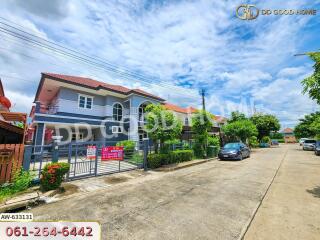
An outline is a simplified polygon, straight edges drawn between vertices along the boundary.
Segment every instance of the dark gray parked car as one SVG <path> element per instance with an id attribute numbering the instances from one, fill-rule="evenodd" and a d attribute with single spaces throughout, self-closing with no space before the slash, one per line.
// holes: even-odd
<path id="1" fill-rule="evenodd" d="M 310 139 L 308 139 L 304 141 L 303 146 L 303 150 L 313 150 L 311 151 L 315 150 L 315 148 L 316 140 Z"/>
<path id="2" fill-rule="evenodd" d="M 245 145 L 246 144 L 240 143 L 228 143 L 219 151 L 218 155 L 219 159 L 224 160 L 242 160 L 243 158 L 250 157 L 250 148 Z"/>

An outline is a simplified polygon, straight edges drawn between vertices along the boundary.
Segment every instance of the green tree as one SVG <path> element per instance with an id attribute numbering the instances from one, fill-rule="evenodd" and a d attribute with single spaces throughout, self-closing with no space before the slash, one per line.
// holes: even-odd
<path id="1" fill-rule="evenodd" d="M 145 131 L 147 131 L 150 137 L 153 141 L 155 145 L 155 152 L 158 153 L 158 145 L 160 141 L 160 152 L 164 147 L 164 142 L 168 140 L 172 140 L 177 138 L 181 135 L 182 129 L 182 123 L 173 113 L 169 111 L 164 109 L 164 107 L 158 104 L 151 104 L 146 107 L 146 124 L 144 127 Z"/>
<path id="2" fill-rule="evenodd" d="M 231 116 L 228 121 L 228 123 L 232 123 L 233 122 L 242 120 L 246 120 L 247 118 L 244 113 L 242 113 L 238 111 L 233 111 L 235 112 L 231 112 Z"/>
<path id="3" fill-rule="evenodd" d="M 257 136 L 258 134 L 258 132 L 256 126 L 249 120 L 241 120 L 233 122 L 224 125 L 222 129 L 225 135 L 232 141 L 236 141 L 240 140 L 243 142 L 247 142 L 247 139 L 253 136 Z"/>
<path id="4" fill-rule="evenodd" d="M 302 80 L 303 92 L 305 94 L 307 93 L 311 99 L 315 100 L 319 105 L 320 103 L 320 53 L 311 53 L 313 54 L 309 54 L 310 58 L 315 62 L 314 67 L 314 73 L 310 76 Z"/>
<path id="5" fill-rule="evenodd" d="M 279 121 L 276 117 L 276 116 L 270 114 L 256 113 L 250 119 L 255 125 L 258 131 L 258 139 L 260 140 L 265 136 L 269 136 L 272 130 L 273 131 L 279 131 L 280 129 L 280 125 Z"/>
<path id="6" fill-rule="evenodd" d="M 209 133 L 212 129 L 213 125 L 213 116 L 212 114 L 205 111 L 198 111 L 197 113 L 193 115 L 192 120 L 192 129 L 193 135 L 195 142 L 194 147 L 195 155 L 198 157 L 206 157 L 208 141 L 209 136 L 208 131 Z"/>
<path id="7" fill-rule="evenodd" d="M 300 119 L 298 125 L 295 126 L 294 131 L 295 136 L 298 138 L 314 137 L 317 133 L 317 129 L 315 128 L 316 124 L 317 120 L 320 116 L 320 112 L 316 112 L 304 116 L 304 118 Z"/>
<path id="8" fill-rule="evenodd" d="M 313 135 L 318 139 L 320 139 L 320 116 L 317 116 L 311 124 L 310 127 L 311 131 L 315 134 Z"/>

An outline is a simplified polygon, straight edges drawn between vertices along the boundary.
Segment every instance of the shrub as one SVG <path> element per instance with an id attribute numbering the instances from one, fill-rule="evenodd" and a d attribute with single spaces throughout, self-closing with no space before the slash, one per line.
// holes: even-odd
<path id="1" fill-rule="evenodd" d="M 0 191 L 0 200 L 1 200 L 12 195 L 16 193 L 21 192 L 29 188 L 34 177 L 29 171 L 26 171 L 22 169 L 21 169 L 15 173 L 12 183 L 4 184 L 1 186 Z"/>
<path id="2" fill-rule="evenodd" d="M 184 142 L 182 146 L 183 149 L 186 150 L 192 150 L 191 145 L 189 143 L 185 142 Z"/>
<path id="3" fill-rule="evenodd" d="M 152 169 L 160 167 L 166 162 L 168 158 L 168 154 L 149 154 L 148 157 L 148 167 Z"/>
<path id="4" fill-rule="evenodd" d="M 270 132 L 270 138 L 273 139 L 283 139 L 283 134 L 281 133 L 276 132 L 272 132 L 271 134 Z"/>
<path id="5" fill-rule="evenodd" d="M 191 150 L 175 150 L 177 151 L 173 151 L 167 154 L 149 154 L 148 157 L 148 167 L 154 169 L 152 168 L 157 168 L 163 166 L 161 165 L 165 165 L 183 162 L 192 160 L 193 156 L 193 151 Z"/>
<path id="6" fill-rule="evenodd" d="M 191 150 L 177 150 L 170 153 L 169 154 L 169 158 L 171 163 L 177 163 L 181 162 L 188 161 L 192 160 L 193 156 L 193 151 Z"/>
<path id="7" fill-rule="evenodd" d="M 208 157 L 212 157 L 217 156 L 218 153 L 220 148 L 220 138 L 216 136 L 210 136 L 208 139 L 207 158 Z"/>
<path id="8" fill-rule="evenodd" d="M 194 143 L 192 147 L 194 152 L 194 155 L 198 158 L 203 158 L 205 155 L 205 150 L 202 144 L 195 142 L 197 143 Z"/>
<path id="9" fill-rule="evenodd" d="M 249 138 L 249 146 L 255 148 L 259 147 L 259 143 L 257 137 L 255 136 L 253 136 Z"/>
<path id="10" fill-rule="evenodd" d="M 51 190 L 56 189 L 60 186 L 63 180 L 64 175 L 69 171 L 70 167 L 71 166 L 67 163 L 48 163 L 43 169 L 41 173 L 40 180 L 40 186 L 42 191 L 47 191 Z"/>
<path id="11" fill-rule="evenodd" d="M 261 143 L 270 143 L 270 141 L 271 141 L 269 136 L 265 136 L 261 139 Z"/>
<path id="12" fill-rule="evenodd" d="M 116 146 L 122 146 L 124 147 L 124 151 L 133 151 L 135 148 L 135 142 L 131 140 L 123 140 L 125 141 L 121 141 L 116 144 Z"/>
<path id="13" fill-rule="evenodd" d="M 166 139 L 165 144 L 173 145 L 174 144 L 179 144 L 182 142 L 178 139 L 173 139 L 171 140 L 167 140 Z"/>
<path id="14" fill-rule="evenodd" d="M 133 156 L 135 148 L 135 142 L 131 140 L 123 140 L 125 141 L 121 141 L 116 144 L 116 146 L 123 146 L 124 148 L 124 157 L 127 158 L 131 158 Z"/>
<path id="15" fill-rule="evenodd" d="M 219 148 L 220 146 L 220 141 L 219 137 L 215 136 L 210 136 L 208 139 L 208 146 L 215 146 Z"/>

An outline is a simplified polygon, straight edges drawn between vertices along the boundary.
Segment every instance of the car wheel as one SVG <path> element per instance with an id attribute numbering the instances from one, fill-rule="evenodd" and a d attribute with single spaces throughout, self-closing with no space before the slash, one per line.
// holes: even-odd
<path id="1" fill-rule="evenodd" d="M 243 160 L 243 156 L 241 152 L 240 157 L 240 159 L 238 160 L 242 161 Z"/>

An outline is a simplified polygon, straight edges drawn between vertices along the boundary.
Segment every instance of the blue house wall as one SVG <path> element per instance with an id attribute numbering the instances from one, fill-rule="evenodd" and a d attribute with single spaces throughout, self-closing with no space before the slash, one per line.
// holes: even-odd
<path id="1" fill-rule="evenodd" d="M 150 98 L 134 94 L 133 94 L 125 98 L 121 98 L 109 95 L 103 96 L 83 91 L 61 87 L 53 103 L 56 104 L 57 111 L 52 114 L 42 114 L 36 111 L 34 118 L 34 121 L 37 125 L 35 144 L 43 144 L 43 137 L 45 129 L 45 124 L 55 125 L 72 124 L 79 124 L 79 123 L 91 125 L 95 134 L 96 140 L 101 140 L 104 138 L 104 134 L 100 132 L 98 126 L 105 125 L 106 136 L 112 136 L 112 138 L 105 140 L 115 141 L 128 140 L 129 137 L 127 133 L 133 121 L 138 121 L 138 109 L 140 105 L 147 102 L 150 103 L 159 103 L 161 102 Z M 123 107 L 123 116 L 129 115 L 131 116 L 130 120 L 118 121 L 113 120 L 112 114 L 113 114 L 112 108 L 115 103 L 120 103 Z M 92 109 L 87 109 L 79 108 L 78 103 L 79 99 L 79 95 L 89 96 L 93 98 Z M 124 126 L 125 133 L 112 134 L 112 126 L 118 126 L 120 125 Z M 63 140 L 67 138 L 66 133 L 62 130 L 59 134 L 63 135 Z M 135 140 L 137 140 L 137 136 L 129 138 Z M 35 109 L 39 109 L 38 105 Z"/>

